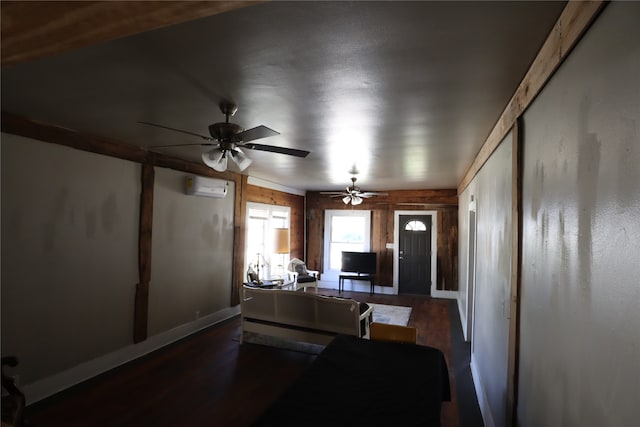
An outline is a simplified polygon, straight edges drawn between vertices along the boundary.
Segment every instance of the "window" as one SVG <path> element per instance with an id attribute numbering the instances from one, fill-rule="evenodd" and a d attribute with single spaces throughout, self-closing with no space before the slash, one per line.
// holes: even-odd
<path id="1" fill-rule="evenodd" d="M 408 231 L 427 231 L 427 227 L 426 226 L 422 221 L 417 220 L 413 220 L 408 222 L 405 224 L 405 230 Z"/>
<path id="2" fill-rule="evenodd" d="M 289 228 L 290 208 L 281 206 L 259 204 L 257 203 L 248 203 L 247 206 L 245 258 L 245 273 L 251 264 L 254 268 L 257 264 L 260 270 L 259 275 L 261 279 L 270 278 L 274 276 L 278 271 L 282 272 L 282 268 L 286 268 L 289 261 L 289 254 L 276 254 L 274 247 L 274 228 Z"/>
<path id="3" fill-rule="evenodd" d="M 323 279 L 330 281 L 337 281 L 339 273 L 341 269 L 341 259 L 342 251 L 367 252 L 370 250 L 370 210 L 327 210 L 325 213 L 325 249 Z"/>

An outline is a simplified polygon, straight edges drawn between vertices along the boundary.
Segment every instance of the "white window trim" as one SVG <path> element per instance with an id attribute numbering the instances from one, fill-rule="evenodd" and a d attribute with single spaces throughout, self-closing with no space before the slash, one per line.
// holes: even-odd
<path id="1" fill-rule="evenodd" d="M 363 217 L 365 220 L 365 251 L 371 251 L 371 210 L 325 210 L 324 244 L 323 270 L 322 275 L 322 282 L 333 282 L 336 288 L 340 271 L 338 270 L 332 270 L 328 268 L 330 264 L 330 251 L 332 218 L 335 216 L 352 216 Z"/>
<path id="2" fill-rule="evenodd" d="M 285 212 L 287 213 L 286 228 L 290 228 L 291 218 L 291 208 L 287 206 L 283 206 L 266 204 L 251 202 L 247 202 L 246 207 L 246 211 L 245 224 L 249 223 L 251 209 L 268 210 L 270 213 L 276 211 Z M 248 254 L 246 252 L 249 247 L 249 243 L 248 228 L 245 232 L 245 236 L 244 272 L 246 273 L 247 270 L 251 261 L 252 256 L 247 256 Z M 269 222 L 271 217 L 271 213 L 269 216 Z M 247 276 L 244 273 L 242 277 Z M 269 228 L 273 228 L 271 224 Z M 286 264 L 284 267 L 286 268 Z"/>

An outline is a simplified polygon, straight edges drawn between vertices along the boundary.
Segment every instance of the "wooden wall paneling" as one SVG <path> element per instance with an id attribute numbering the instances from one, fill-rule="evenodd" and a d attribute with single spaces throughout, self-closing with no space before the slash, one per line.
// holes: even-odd
<path id="1" fill-rule="evenodd" d="M 387 249 L 385 244 L 393 242 L 393 213 L 390 209 L 390 204 L 383 202 L 374 202 L 371 207 L 372 213 L 372 249 L 377 255 L 377 262 L 376 285 L 389 287 L 393 286 L 393 249 Z"/>
<path id="2" fill-rule="evenodd" d="M 376 253 L 377 261 L 375 281 L 375 285 L 382 285 L 388 283 L 385 276 L 385 251 L 386 227 L 386 209 L 377 208 L 372 209 L 371 218 L 371 251 Z"/>
<path id="3" fill-rule="evenodd" d="M 323 245 L 324 227 L 324 208 L 318 193 L 314 192 L 307 192 L 307 212 L 306 210 L 307 246 L 306 250 L 307 256 L 306 264 L 312 269 L 322 272 L 323 268 L 323 257 L 324 249 Z"/>
<path id="4" fill-rule="evenodd" d="M 457 192 L 454 188 L 445 190 L 399 190 L 389 191 L 387 196 L 381 196 L 367 201 L 358 208 L 372 210 L 372 250 L 377 253 L 378 260 L 376 285 L 385 286 L 393 286 L 393 249 L 386 249 L 386 243 L 392 243 L 394 238 L 394 211 L 399 210 L 415 210 L 426 209 L 438 211 L 438 223 L 434 224 L 438 237 L 438 289 L 457 290 Z M 350 205 L 345 205 L 339 198 L 330 198 L 317 192 L 307 192 L 308 248 L 308 264 L 321 271 L 324 245 L 324 210 L 329 209 L 339 209 L 348 210 L 355 209 Z"/>
<path id="5" fill-rule="evenodd" d="M 295 203 L 291 205 L 290 234 L 290 256 L 291 258 L 295 257 L 304 260 L 305 258 L 305 244 L 306 240 L 305 231 L 305 200 L 303 196 L 296 196 Z"/>
<path id="6" fill-rule="evenodd" d="M 457 237 L 458 235 L 457 230 L 458 226 L 457 221 L 457 210 L 447 208 L 438 210 L 438 249 L 437 247 L 439 269 L 436 289 L 440 290 L 455 291 L 458 289 L 457 273 Z"/>
<path id="7" fill-rule="evenodd" d="M 232 285 L 230 306 L 235 306 L 240 304 L 240 289 L 242 289 L 245 274 L 244 267 L 245 242 L 246 226 L 246 199 L 248 191 L 247 176 L 241 175 L 235 180 L 234 221 L 233 266 L 232 277 Z"/>
<path id="8" fill-rule="evenodd" d="M 606 4 L 604 1 L 569 1 L 516 91 L 490 133 L 458 187 L 458 194 L 462 193 L 510 130 L 515 122 L 531 103 L 586 31 Z"/>
<path id="9" fill-rule="evenodd" d="M 49 1 L 1 1 L 0 6 L 2 26 L 1 41 L 1 53 L 2 67 L 55 54 L 187 21 L 217 14 L 258 3 L 259 1 L 94 1 L 67 1 L 53 2 Z"/>
<path id="10" fill-rule="evenodd" d="M 136 287 L 134 306 L 134 317 L 133 334 L 134 344 L 147 339 L 149 285 L 151 278 L 152 240 L 153 210 L 154 181 L 155 173 L 153 165 L 147 163 L 142 164 L 141 179 L 140 213 L 139 220 L 139 247 L 138 256 L 139 282 Z"/>

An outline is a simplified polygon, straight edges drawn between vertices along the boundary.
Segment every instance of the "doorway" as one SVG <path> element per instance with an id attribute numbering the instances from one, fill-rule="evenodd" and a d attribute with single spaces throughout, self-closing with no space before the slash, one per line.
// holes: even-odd
<path id="1" fill-rule="evenodd" d="M 431 264 L 432 249 L 431 245 L 432 235 L 432 215 L 418 214 L 399 215 L 398 262 L 398 292 L 402 294 L 431 295 Z"/>
<path id="2" fill-rule="evenodd" d="M 466 341 L 472 341 L 473 323 L 473 312 L 474 302 L 475 280 L 476 254 L 476 237 L 477 233 L 476 228 L 476 203 L 472 194 L 471 198 L 471 202 L 469 206 L 468 218 L 469 236 L 468 234 L 467 283 L 466 314 L 466 324 L 463 325 L 465 338 Z"/>

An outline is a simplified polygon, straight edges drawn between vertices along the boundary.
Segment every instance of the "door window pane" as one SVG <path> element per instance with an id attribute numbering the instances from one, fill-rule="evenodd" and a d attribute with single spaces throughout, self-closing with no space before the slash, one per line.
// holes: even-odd
<path id="1" fill-rule="evenodd" d="M 425 231 L 427 230 L 426 225 L 421 221 L 417 220 L 413 220 L 408 222 L 405 226 L 405 230 L 410 231 Z"/>

